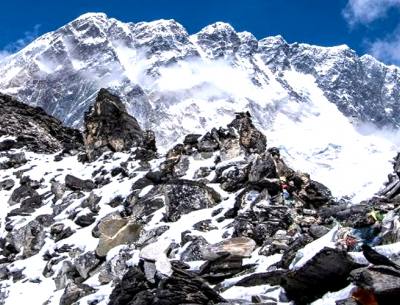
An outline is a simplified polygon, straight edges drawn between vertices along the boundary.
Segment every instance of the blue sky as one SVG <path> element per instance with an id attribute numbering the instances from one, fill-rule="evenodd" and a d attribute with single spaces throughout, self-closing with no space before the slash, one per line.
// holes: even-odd
<path id="1" fill-rule="evenodd" d="M 3 53 L 12 52 L 22 47 L 41 34 L 54 30 L 86 12 L 104 12 L 109 16 L 128 22 L 149 21 L 162 18 L 168 19 L 173 18 L 179 22 L 191 33 L 199 31 L 202 27 L 217 21 L 229 22 L 238 31 L 246 30 L 251 32 L 259 39 L 267 36 L 280 34 L 289 42 L 303 42 L 326 46 L 345 44 L 356 50 L 358 54 L 370 53 L 387 63 L 400 64 L 400 37 L 399 16 L 400 0 L 224 0 L 91 0 L 71 0 L 67 1 L 53 0 L 14 0 L 2 2 L 0 14 L 0 49 Z"/>

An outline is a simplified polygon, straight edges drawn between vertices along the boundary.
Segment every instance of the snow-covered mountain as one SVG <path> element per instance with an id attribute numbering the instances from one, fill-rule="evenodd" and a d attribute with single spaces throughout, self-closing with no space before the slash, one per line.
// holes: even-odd
<path id="1" fill-rule="evenodd" d="M 288 161 L 294 166 L 309 172 L 332 188 L 335 195 L 356 195 L 355 200 L 368 197 L 380 187 L 391 167 L 389 160 L 395 155 L 394 140 L 382 132 L 376 133 L 375 126 L 397 128 L 400 124 L 400 118 L 396 115 L 400 109 L 400 73 L 397 67 L 384 65 L 368 55 L 360 57 L 346 46 L 321 47 L 295 43 L 290 45 L 280 36 L 257 39 L 249 32 L 237 32 L 228 24 L 219 22 L 206 27 L 196 34 L 189 35 L 183 26 L 172 20 L 134 23 L 124 23 L 100 13 L 89 13 L 81 16 L 58 30 L 45 34 L 17 53 L 0 62 L 0 90 L 32 105 L 39 106 L 68 125 L 78 127 L 82 124 L 83 114 L 93 102 L 98 89 L 105 87 L 112 89 L 123 99 L 129 112 L 146 128 L 154 130 L 159 144 L 166 148 L 187 133 L 200 133 L 215 126 L 215 122 L 225 125 L 232 120 L 236 111 L 250 111 L 258 128 L 265 132 L 271 145 L 279 144 Z"/>

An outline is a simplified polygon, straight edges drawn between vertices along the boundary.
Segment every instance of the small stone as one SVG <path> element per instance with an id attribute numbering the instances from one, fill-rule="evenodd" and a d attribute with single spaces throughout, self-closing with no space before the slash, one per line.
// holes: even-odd
<path id="1" fill-rule="evenodd" d="M 77 217 L 77 218 L 75 221 L 76 224 L 82 227 L 86 227 L 90 225 L 95 222 L 96 218 L 94 213 L 87 213 L 89 214 L 82 215 Z"/>
<path id="2" fill-rule="evenodd" d="M 11 179 L 7 179 L 0 182 L 0 191 L 2 190 L 6 190 L 6 191 L 10 190 L 14 187 L 15 183 L 15 181 Z"/>

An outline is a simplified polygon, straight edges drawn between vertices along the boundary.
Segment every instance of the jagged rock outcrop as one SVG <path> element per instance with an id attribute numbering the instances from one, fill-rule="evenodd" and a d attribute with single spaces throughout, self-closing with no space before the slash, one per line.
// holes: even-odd
<path id="1" fill-rule="evenodd" d="M 24 147 L 29 150 L 39 153 L 53 153 L 62 150 L 69 152 L 76 150 L 81 149 L 83 145 L 83 139 L 81 133 L 77 130 L 63 126 L 62 122 L 55 118 L 50 116 L 40 107 L 32 107 L 19 101 L 8 95 L 0 94 L 0 136 L 8 136 L 14 138 L 0 142 L 0 151 L 5 151 L 14 148 L 19 148 Z"/>
<path id="2" fill-rule="evenodd" d="M 92 161 L 98 157 L 104 152 L 109 151 L 117 152 L 128 151 L 132 148 L 142 148 L 147 150 L 156 151 L 155 138 L 153 131 L 143 131 L 136 119 L 128 114 L 124 105 L 118 96 L 112 94 L 105 89 L 101 89 L 98 94 L 95 103 L 92 107 L 85 115 L 85 146 L 88 159 Z"/>

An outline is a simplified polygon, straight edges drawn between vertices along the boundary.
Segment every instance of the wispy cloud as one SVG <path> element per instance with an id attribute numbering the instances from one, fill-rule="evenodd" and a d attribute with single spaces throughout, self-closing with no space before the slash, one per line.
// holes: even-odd
<path id="1" fill-rule="evenodd" d="M 349 26 L 353 28 L 360 25 L 367 26 L 378 20 L 386 18 L 388 12 L 392 9 L 400 9 L 400 0 L 348 0 L 347 4 L 342 13 Z M 400 65 L 400 23 L 395 30 L 391 32 L 389 31 L 386 36 L 371 41 L 366 37 L 366 44 L 367 52 L 380 60 L 385 61 L 383 62 Z"/>
<path id="2" fill-rule="evenodd" d="M 343 12 L 344 17 L 351 27 L 357 24 L 362 24 L 366 25 L 378 19 L 385 17 L 389 10 L 396 7 L 400 7 L 400 0 L 349 0 Z"/>
<path id="3" fill-rule="evenodd" d="M 398 26 L 396 30 L 392 33 L 382 39 L 378 39 L 372 42 L 368 43 L 368 52 L 375 57 L 380 59 L 386 62 L 395 64 L 400 65 L 400 26 Z"/>
<path id="4" fill-rule="evenodd" d="M 3 50 L 0 50 L 0 61 L 12 54 L 18 51 L 24 47 L 38 37 L 39 33 L 39 30 L 41 26 L 40 24 L 36 24 L 33 28 L 34 29 L 25 32 L 23 36 L 15 41 L 10 43 L 5 46 Z"/>

